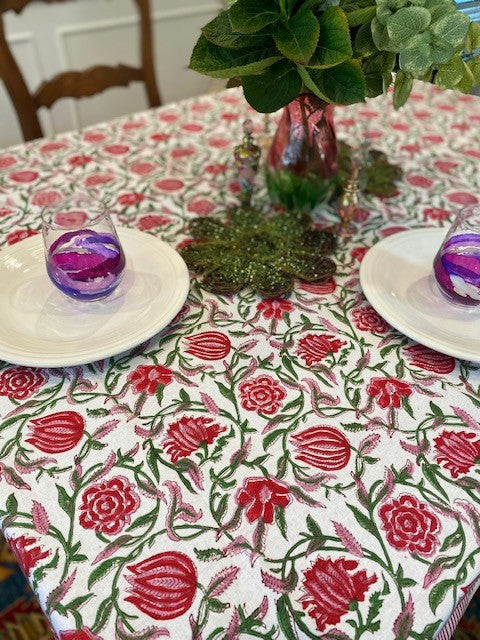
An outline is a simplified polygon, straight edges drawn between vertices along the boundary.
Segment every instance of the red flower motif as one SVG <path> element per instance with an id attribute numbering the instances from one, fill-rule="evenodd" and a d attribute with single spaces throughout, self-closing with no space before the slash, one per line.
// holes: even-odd
<path id="1" fill-rule="evenodd" d="M 459 166 L 460 166 L 459 163 L 451 161 L 435 161 L 434 164 L 435 168 L 442 172 L 448 173 Z"/>
<path id="2" fill-rule="evenodd" d="M 38 172 L 29 170 L 23 170 L 11 173 L 7 176 L 13 181 L 19 183 L 27 183 L 35 181 L 39 176 Z"/>
<path id="3" fill-rule="evenodd" d="M 226 427 L 214 423 L 212 418 L 202 417 L 185 417 L 169 425 L 166 438 L 163 442 L 163 447 L 166 453 L 169 455 L 172 462 L 176 462 L 181 458 L 187 457 L 193 452 L 197 450 L 202 443 L 212 444 L 216 437 L 221 433 L 226 431 Z"/>
<path id="4" fill-rule="evenodd" d="M 453 478 L 457 478 L 461 474 L 466 474 L 474 464 L 480 463 L 480 440 L 475 440 L 476 434 L 463 431 L 443 431 L 441 435 L 434 439 L 438 462 L 443 464 L 444 467 L 449 470 Z"/>
<path id="5" fill-rule="evenodd" d="M 116 179 L 112 174 L 108 174 L 94 173 L 87 177 L 84 182 L 86 187 L 94 187 L 109 183 Z"/>
<path id="6" fill-rule="evenodd" d="M 239 489 L 236 495 L 237 504 L 246 507 L 245 513 L 248 521 L 252 523 L 261 518 L 265 523 L 272 524 L 274 516 L 274 507 L 280 507 L 285 508 L 289 504 L 291 500 L 288 487 L 274 479 L 262 477 L 251 477 L 244 480 L 243 487 Z"/>
<path id="7" fill-rule="evenodd" d="M 154 186 L 159 189 L 165 191 L 175 191 L 179 190 L 183 188 L 184 184 L 182 180 L 176 179 L 170 178 L 172 179 L 165 179 L 159 180 L 154 183 Z"/>
<path id="8" fill-rule="evenodd" d="M 13 245 L 27 238 L 38 234 L 39 232 L 35 230 L 29 229 L 19 229 L 8 233 L 6 237 L 8 245 Z"/>
<path id="9" fill-rule="evenodd" d="M 36 538 L 23 535 L 18 537 L 12 537 L 8 540 L 10 548 L 15 555 L 24 574 L 28 577 L 33 569 L 39 561 L 49 556 L 51 551 L 47 550 L 43 550 L 40 546 L 35 546 L 39 542 Z"/>
<path id="10" fill-rule="evenodd" d="M 162 133 L 156 133 L 151 135 L 151 139 L 155 141 L 156 142 L 163 142 L 169 140 L 171 136 L 170 134 Z"/>
<path id="11" fill-rule="evenodd" d="M 388 227 L 381 230 L 380 233 L 384 238 L 401 232 L 407 230 L 407 227 L 401 226 L 394 226 L 392 227 Z"/>
<path id="12" fill-rule="evenodd" d="M 110 144 L 112 145 L 107 145 L 103 147 L 104 151 L 105 151 L 110 154 L 115 155 L 123 155 L 127 153 L 130 149 L 131 148 L 127 145 L 119 144 Z"/>
<path id="13" fill-rule="evenodd" d="M 210 174 L 213 175 L 218 175 L 224 173 L 228 170 L 228 166 L 224 164 L 210 164 L 205 167 L 205 172 Z"/>
<path id="14" fill-rule="evenodd" d="M 441 144 L 444 140 L 443 136 L 437 135 L 424 135 L 426 136 L 422 136 L 422 140 L 428 143 L 435 144 Z"/>
<path id="15" fill-rule="evenodd" d="M 456 363 L 455 359 L 451 356 L 439 353 L 425 346 L 418 344 L 404 349 L 411 364 L 424 370 L 434 372 L 440 374 L 445 374 L 450 373 L 455 369 Z"/>
<path id="16" fill-rule="evenodd" d="M 122 129 L 125 131 L 129 131 L 137 129 L 142 128 L 146 125 L 146 123 L 143 119 L 139 121 L 133 121 L 127 122 L 122 125 Z"/>
<path id="17" fill-rule="evenodd" d="M 177 159 L 185 157 L 187 157 L 194 154 L 196 150 L 191 147 L 185 148 L 183 148 L 179 147 L 172 150 L 171 153 L 172 158 Z"/>
<path id="18" fill-rule="evenodd" d="M 400 149 L 413 154 L 417 153 L 421 148 L 419 144 L 418 143 L 414 143 L 412 144 L 406 144 L 401 146 Z"/>
<path id="19" fill-rule="evenodd" d="M 358 568 L 358 562 L 354 560 L 323 558 L 318 558 L 312 566 L 304 573 L 303 588 L 305 593 L 300 599 L 303 608 L 315 621 L 317 629 L 321 632 L 325 630 L 327 626 L 337 624 L 343 616 L 347 614 L 352 603 L 363 602 L 369 587 L 377 581 L 377 575 L 368 576 L 365 570 L 353 572 Z"/>
<path id="20" fill-rule="evenodd" d="M 59 632 L 59 640 L 103 640 L 98 636 L 93 634 L 90 629 L 84 627 L 80 630 L 65 630 Z"/>
<path id="21" fill-rule="evenodd" d="M 136 394 L 144 391 L 150 395 L 154 395 L 159 385 L 167 385 L 171 383 L 173 375 L 171 370 L 161 365 L 140 365 L 134 371 L 129 374 L 128 379 L 132 384 L 133 389 Z"/>
<path id="22" fill-rule="evenodd" d="M 305 462 L 310 465 L 325 471 L 337 471 L 344 468 L 348 464 L 351 454 L 349 443 L 345 436 L 338 430 L 332 427 L 326 426 L 315 426 L 306 429 L 291 437 L 297 449 L 295 455 L 296 459 Z"/>
<path id="23" fill-rule="evenodd" d="M 234 195 L 236 195 L 240 194 L 241 190 L 241 186 L 239 181 L 238 180 L 234 180 L 229 183 L 228 187 L 230 192 Z"/>
<path id="24" fill-rule="evenodd" d="M 206 199 L 199 199 L 195 200 L 191 200 L 187 206 L 187 210 L 190 212 L 195 213 L 199 215 L 204 215 L 206 216 L 212 213 L 215 209 L 215 205 L 210 201 Z"/>
<path id="25" fill-rule="evenodd" d="M 84 141 L 89 142 L 95 143 L 96 142 L 100 142 L 104 140 L 106 136 L 102 133 L 97 131 L 91 131 L 84 134 L 83 139 Z"/>
<path id="26" fill-rule="evenodd" d="M 267 299 L 263 300 L 257 304 L 257 310 L 267 319 L 281 319 L 283 315 L 291 312 L 294 308 L 293 304 L 289 301 L 281 298 L 277 299 Z"/>
<path id="27" fill-rule="evenodd" d="M 301 290 L 306 291 L 315 295 L 327 295 L 334 292 L 337 286 L 335 281 L 332 277 L 328 281 L 317 283 L 311 283 L 303 282 L 299 285 Z"/>
<path id="28" fill-rule="evenodd" d="M 171 220 L 168 216 L 162 215 L 155 215 L 150 215 L 142 216 L 139 220 L 137 224 L 138 229 L 142 231 L 147 231 L 153 229 L 157 227 L 162 226 L 169 224 Z"/>
<path id="29" fill-rule="evenodd" d="M 67 146 L 64 142 L 60 142 L 52 141 L 53 142 L 48 142 L 43 144 L 40 148 L 39 151 L 42 153 L 49 153 L 63 149 Z"/>
<path id="30" fill-rule="evenodd" d="M 187 123 L 183 125 L 182 124 L 182 129 L 185 131 L 193 133 L 197 133 L 203 130 L 203 126 L 195 123 Z"/>
<path id="31" fill-rule="evenodd" d="M 15 367 L 3 370 L 0 374 L 0 396 L 6 396 L 10 398 L 14 398 L 20 400 L 26 399 L 32 395 L 47 381 L 47 377 L 41 370 L 36 368 Z"/>
<path id="32" fill-rule="evenodd" d="M 14 156 L 0 156 L 0 170 L 3 170 L 9 168 L 14 165 L 17 162 Z"/>
<path id="33" fill-rule="evenodd" d="M 154 620 L 168 620 L 176 618 L 184 614 L 191 607 L 197 587 L 197 572 L 191 559 L 185 554 L 175 551 L 166 551 L 155 555 L 136 564 L 127 566 L 127 569 L 134 574 L 125 578 L 131 586 L 128 590 L 130 595 L 125 599 Z"/>
<path id="34" fill-rule="evenodd" d="M 449 211 L 441 208 L 433 207 L 435 208 L 425 208 L 423 213 L 424 213 L 425 218 L 442 221 L 446 220 L 453 213 Z"/>
<path id="35" fill-rule="evenodd" d="M 371 247 L 355 247 L 355 248 L 351 250 L 350 254 L 352 258 L 357 260 L 360 262 L 362 261 L 365 255 Z"/>
<path id="36" fill-rule="evenodd" d="M 46 190 L 44 191 L 40 191 L 34 194 L 32 198 L 31 203 L 38 206 L 45 207 L 51 206 L 59 203 L 62 199 L 62 194 L 57 191 L 52 191 Z"/>
<path id="37" fill-rule="evenodd" d="M 297 352 L 306 363 L 309 366 L 320 362 L 330 353 L 337 353 L 342 346 L 346 345 L 346 342 L 336 339 L 332 334 L 309 334 L 299 340 L 299 346 Z"/>
<path id="38" fill-rule="evenodd" d="M 135 490 L 135 486 L 124 476 L 117 476 L 108 480 L 104 480 L 89 487 L 83 492 L 79 520 L 82 527 L 109 535 L 118 534 L 131 519 L 131 515 L 140 507 L 140 499 Z"/>
<path id="39" fill-rule="evenodd" d="M 455 204 L 463 205 L 467 205 L 474 204 L 478 203 L 478 198 L 474 195 L 470 193 L 458 191 L 459 192 L 453 192 L 446 195 L 447 200 Z"/>
<path id="40" fill-rule="evenodd" d="M 225 334 L 215 331 L 206 331 L 186 338 L 187 345 L 186 352 L 195 356 L 203 360 L 219 360 L 228 356 L 231 348 L 231 343 L 229 337 Z"/>
<path id="41" fill-rule="evenodd" d="M 209 147 L 210 146 L 214 148 L 220 148 L 218 149 L 229 147 L 231 144 L 231 140 L 225 138 L 217 137 L 213 137 L 208 140 Z"/>
<path id="42" fill-rule="evenodd" d="M 82 438 L 85 427 L 85 420 L 80 414 L 74 411 L 65 411 L 43 416 L 30 421 L 35 426 L 31 427 L 32 435 L 26 441 L 32 444 L 38 449 L 44 452 L 52 454 L 62 453 L 70 450 L 76 446 Z"/>
<path id="43" fill-rule="evenodd" d="M 92 160 L 91 156 L 83 155 L 75 155 L 70 157 L 68 161 L 71 166 L 76 167 L 82 167 L 92 161 Z"/>
<path id="44" fill-rule="evenodd" d="M 156 165 L 150 162 L 144 161 L 136 161 L 130 165 L 130 171 L 135 174 L 140 175 L 147 175 L 151 173 L 156 169 Z"/>
<path id="45" fill-rule="evenodd" d="M 144 200 L 145 196 L 140 193 L 125 193 L 117 197 L 117 201 L 120 205 L 125 206 L 132 206 L 138 204 Z"/>
<path id="46" fill-rule="evenodd" d="M 226 121 L 229 122 L 233 121 L 238 120 L 239 116 L 239 114 L 237 113 L 229 112 L 225 112 L 221 114 L 221 119 Z"/>
<path id="47" fill-rule="evenodd" d="M 383 409 L 392 406 L 396 408 L 400 408 L 402 396 L 407 397 L 411 395 L 412 390 L 408 384 L 400 380 L 393 378 L 372 378 L 367 387 L 367 393 L 372 397 L 378 396 L 377 401 L 378 405 Z"/>
<path id="48" fill-rule="evenodd" d="M 158 115 L 158 119 L 163 122 L 170 123 L 177 121 L 179 117 L 177 114 L 173 113 L 161 113 Z"/>
<path id="49" fill-rule="evenodd" d="M 13 209 L 8 207 L 0 206 L 0 218 L 3 217 L 5 217 L 12 214 L 14 211 Z"/>
<path id="50" fill-rule="evenodd" d="M 428 555 L 434 552 L 438 544 L 437 534 L 440 529 L 440 523 L 436 515 L 428 509 L 426 503 L 420 501 L 413 495 L 404 494 L 399 497 L 383 504 L 379 511 L 383 528 L 387 534 L 387 540 L 394 548 L 424 555 Z"/>
<path id="51" fill-rule="evenodd" d="M 261 375 L 261 376 L 242 382 L 239 386 L 241 397 L 241 403 L 244 408 L 251 411 L 255 411 L 260 414 L 272 415 L 281 407 L 282 401 L 286 396 L 285 390 L 278 382 L 268 375 Z"/>
<path id="52" fill-rule="evenodd" d="M 383 334 L 387 332 L 390 328 L 390 327 L 380 315 L 375 311 L 373 307 L 369 306 L 355 309 L 352 313 L 355 325 L 359 330 L 368 331 L 372 333 Z"/>
<path id="53" fill-rule="evenodd" d="M 80 210 L 76 211 L 70 210 L 72 211 L 58 212 L 55 216 L 55 220 L 56 224 L 63 226 L 67 228 L 79 227 L 83 225 L 87 219 L 87 212 Z"/>

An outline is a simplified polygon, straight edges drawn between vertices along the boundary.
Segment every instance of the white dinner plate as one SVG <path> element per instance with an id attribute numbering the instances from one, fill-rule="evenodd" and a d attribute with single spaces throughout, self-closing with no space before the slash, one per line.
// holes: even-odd
<path id="1" fill-rule="evenodd" d="M 189 292 L 189 278 L 187 266 L 178 253 L 167 244 L 152 235 L 121 227 L 118 232 L 126 257 L 126 272 L 118 288 L 106 299 L 95 301 L 77 301 L 62 294 L 51 282 L 46 272 L 42 236 L 36 235 L 0 251 L 0 359 L 16 364 L 40 367 L 59 367 L 83 364 L 108 357 L 137 346 L 168 325 L 182 307 Z"/>
<path id="2" fill-rule="evenodd" d="M 480 364 L 480 307 L 465 307 L 449 302 L 441 293 L 433 276 L 433 260 L 448 230 L 439 228 L 426 228 L 397 233 L 384 239 L 375 245 L 366 253 L 360 268 L 360 281 L 364 294 L 378 313 L 395 328 L 414 340 L 439 352 Z"/>

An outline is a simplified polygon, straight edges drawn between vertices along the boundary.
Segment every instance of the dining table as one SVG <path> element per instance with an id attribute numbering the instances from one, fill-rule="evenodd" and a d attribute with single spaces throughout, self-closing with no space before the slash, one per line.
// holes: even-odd
<path id="1" fill-rule="evenodd" d="M 77 302 L 74 337 L 54 326 L 35 327 L 35 286 L 1 303 L 0 338 L 21 355 L 0 361 L 0 519 L 3 532 L 59 640 L 242 640 L 253 637 L 268 640 L 448 640 L 480 581 L 480 365 L 421 344 L 392 327 L 364 297 L 359 269 L 376 243 L 411 229 L 448 228 L 462 207 L 480 202 L 480 99 L 417 82 L 405 108 L 393 110 L 391 94 L 334 110 L 338 140 L 381 151 L 403 172 L 392 193 L 382 197 L 362 192 L 352 234 L 339 238 L 333 257 L 337 272 L 325 282 L 296 281 L 293 292 L 281 298 L 263 298 L 247 288 L 234 295 L 213 294 L 202 287 L 200 275 L 192 272 L 188 296 L 167 326 L 118 353 L 69 367 L 24 361 L 30 345 L 41 338 L 64 347 L 96 340 L 87 316 L 101 312 L 103 327 L 118 316 L 118 303 Z M 253 119 L 255 141 L 265 149 L 279 115 L 268 119 L 249 108 L 239 87 L 197 97 L 0 151 L 0 256 L 2 289 L 22 245 L 42 252 L 41 213 L 74 192 L 88 192 L 108 203 L 117 228 L 138 230 L 138 238 L 159 239 L 178 251 L 192 242 L 188 223 L 199 217 L 223 218 L 227 210 L 238 205 L 241 190 L 233 156 L 245 118 Z M 251 202 L 268 216 L 273 212 L 260 168 Z M 311 214 L 316 229 L 331 226 L 336 210 L 322 205 Z M 125 321 L 125 332 L 145 321 L 141 299 Z M 10 305 L 26 314 L 23 326 L 8 325 Z M 155 280 L 145 284 L 145 300 L 156 296 Z M 29 280 L 27 258 L 21 270 Z M 114 325 L 121 344 L 122 328 Z"/>

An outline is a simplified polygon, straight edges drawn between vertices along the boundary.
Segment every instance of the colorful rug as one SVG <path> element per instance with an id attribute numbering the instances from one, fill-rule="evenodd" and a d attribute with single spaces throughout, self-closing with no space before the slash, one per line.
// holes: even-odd
<path id="1" fill-rule="evenodd" d="M 0 640 L 54 640 L 48 624 L 39 606 L 4 539 L 0 535 Z M 451 640 L 480 640 L 480 590 L 473 599 L 453 636 Z"/>

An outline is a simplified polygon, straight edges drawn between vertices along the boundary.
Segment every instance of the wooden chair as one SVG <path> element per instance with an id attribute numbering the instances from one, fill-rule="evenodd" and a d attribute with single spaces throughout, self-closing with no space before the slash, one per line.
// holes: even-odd
<path id="1" fill-rule="evenodd" d="M 135 81 L 144 82 L 150 107 L 161 106 L 161 101 L 155 77 L 152 49 L 152 33 L 149 0 L 135 0 L 140 19 L 141 31 L 141 67 L 134 67 L 121 64 L 117 66 L 108 66 L 102 65 L 91 67 L 83 71 L 69 71 L 63 72 L 43 82 L 35 92 L 31 93 L 15 60 L 6 41 L 3 20 L 3 14 L 10 10 L 19 13 L 34 0 L 0 0 L 0 77 L 3 81 L 16 111 L 25 141 L 32 140 L 43 136 L 37 112 L 40 107 L 50 107 L 58 100 L 66 97 L 79 98 L 95 95 L 113 86 L 126 86 Z M 68 0 L 40 0 L 50 4 Z"/>

